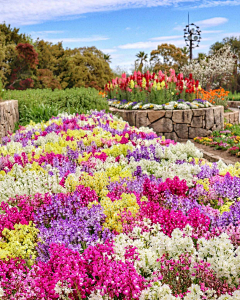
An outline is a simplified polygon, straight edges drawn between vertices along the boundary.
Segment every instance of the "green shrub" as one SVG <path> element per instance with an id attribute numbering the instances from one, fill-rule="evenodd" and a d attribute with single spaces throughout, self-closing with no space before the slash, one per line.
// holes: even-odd
<path id="1" fill-rule="evenodd" d="M 39 122 L 42 120 L 46 121 L 50 118 L 62 112 L 75 113 L 85 113 L 89 110 L 93 109 L 100 110 L 104 109 L 108 112 L 108 107 L 107 100 L 100 95 L 99 95 L 97 90 L 93 88 L 86 88 L 83 87 L 79 88 L 75 88 L 63 90 L 39 89 L 30 89 L 22 91 L 16 90 L 7 90 L 4 94 L 4 100 L 18 100 L 19 108 L 19 122 L 22 126 L 28 124 L 31 120 L 35 122 Z"/>

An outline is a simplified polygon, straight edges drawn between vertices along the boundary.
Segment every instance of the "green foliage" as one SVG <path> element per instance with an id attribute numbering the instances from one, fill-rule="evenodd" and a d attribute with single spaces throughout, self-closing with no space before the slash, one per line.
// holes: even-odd
<path id="1" fill-rule="evenodd" d="M 171 44 L 163 43 L 165 44 L 158 45 L 157 50 L 153 50 L 151 53 L 150 60 L 154 67 L 154 71 L 158 71 L 160 70 L 164 71 L 168 71 L 172 68 L 179 72 L 180 68 L 187 63 L 188 59 L 187 53 L 185 48 L 179 48 L 172 44 Z"/>
<path id="2" fill-rule="evenodd" d="M 4 95 L 5 91 L 3 87 L 2 80 L 0 76 L 0 100 L 2 100 Z"/>
<path id="3" fill-rule="evenodd" d="M 111 60 L 111 56 L 106 54 L 94 47 L 86 47 L 71 49 L 64 49 L 61 41 L 56 44 L 37 39 L 33 44 L 31 37 L 24 34 L 20 34 L 18 28 L 13 28 L 9 25 L 4 24 L 0 24 L 0 76 L 3 81 L 3 85 L 10 89 L 42 88 L 61 89 L 76 87 L 93 87 L 99 90 L 103 89 L 105 83 L 113 78 L 113 74 L 109 64 Z M 30 60 L 31 55 L 37 63 L 29 65 L 25 63 Z"/>
<path id="4" fill-rule="evenodd" d="M 228 96 L 229 100 L 232 101 L 240 101 L 240 93 L 237 93 L 236 91 L 233 93 L 230 92 Z"/>
<path id="5" fill-rule="evenodd" d="M 50 118 L 57 115 L 62 112 L 75 113 L 85 113 L 89 110 L 93 109 L 100 110 L 104 109 L 108 112 L 108 105 L 106 99 L 99 95 L 97 90 L 92 88 L 82 88 L 75 88 L 62 90 L 40 89 L 32 90 L 34 89 L 28 89 L 24 91 L 14 90 L 7 90 L 4 95 L 4 99 L 14 99 L 18 100 L 19 108 L 19 123 L 22 125 L 26 125 L 32 120 L 35 122 L 39 122 L 43 120 L 47 121 Z"/>

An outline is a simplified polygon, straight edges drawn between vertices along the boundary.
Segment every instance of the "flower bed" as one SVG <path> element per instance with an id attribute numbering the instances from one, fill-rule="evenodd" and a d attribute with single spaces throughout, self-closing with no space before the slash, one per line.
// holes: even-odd
<path id="1" fill-rule="evenodd" d="M 128 77 L 124 74 L 119 78 L 112 79 L 112 82 L 109 81 L 105 86 L 105 91 L 108 99 L 126 100 L 128 102 L 144 103 L 142 104 L 153 103 L 159 105 L 165 104 L 172 101 L 176 101 L 180 99 L 191 102 L 196 98 L 198 98 L 199 92 L 201 88 L 198 81 L 193 79 L 192 74 L 190 74 L 188 78 L 184 78 L 182 73 L 176 75 L 174 70 L 170 68 L 169 76 L 161 71 L 157 73 L 151 73 L 148 71 L 144 74 L 139 71 Z"/>
<path id="2" fill-rule="evenodd" d="M 201 144 L 207 145 L 216 149 L 227 150 L 230 154 L 235 155 L 239 157 L 240 155 L 240 126 L 227 123 L 225 125 L 225 129 L 221 131 L 215 131 L 211 136 L 205 137 L 198 137 L 194 138 L 195 141 Z"/>
<path id="3" fill-rule="evenodd" d="M 182 99 L 180 99 L 176 101 L 172 101 L 168 103 L 160 105 L 158 104 L 150 103 L 144 104 L 141 102 L 127 102 L 127 100 L 117 101 L 119 100 L 113 99 L 108 99 L 108 103 L 110 107 L 113 107 L 121 109 L 127 109 L 132 110 L 130 109 L 137 110 L 141 109 L 143 110 L 147 109 L 160 110 L 180 110 L 178 109 L 185 110 L 191 109 L 204 108 L 210 107 L 213 105 L 209 102 L 204 100 L 198 99 L 196 99 L 191 102 L 187 102 Z"/>
<path id="4" fill-rule="evenodd" d="M 183 110 L 159 110 L 155 111 L 151 109 L 147 110 L 135 110 L 119 109 L 110 107 L 110 111 L 119 115 L 132 126 L 140 127 L 144 126 L 145 127 L 153 128 L 156 133 L 160 136 L 164 136 L 169 139 L 180 142 L 195 138 L 197 136 L 207 136 L 211 135 L 213 131 L 217 129 L 219 130 L 223 129 L 224 123 L 224 111 L 223 106 L 214 106 L 209 108 L 203 108 Z"/>
<path id="5" fill-rule="evenodd" d="M 240 298 L 239 283 L 240 274 L 239 233 L 240 164 L 226 166 L 223 162 L 209 163 L 202 159 L 202 153 L 190 142 L 182 144 L 160 138 L 150 129 L 130 127 L 127 123 L 103 112 L 93 112 L 89 115 L 62 115 L 42 124 L 31 124 L 4 138 L 0 151 L 0 200 L 1 204 L 0 225 L 0 298 L 4 300 L 81 299 L 138 299 L 142 300 L 155 299 L 182 300 L 201 299 L 236 300 Z"/>

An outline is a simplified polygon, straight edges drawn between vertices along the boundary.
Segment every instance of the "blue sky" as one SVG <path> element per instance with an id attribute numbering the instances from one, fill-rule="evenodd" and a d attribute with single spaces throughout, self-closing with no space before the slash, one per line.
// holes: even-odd
<path id="1" fill-rule="evenodd" d="M 202 41 L 198 50 L 193 51 L 194 57 L 198 52 L 208 52 L 210 45 L 217 41 L 221 41 L 225 36 L 240 36 L 240 0 L 205 0 L 201 1 L 196 0 L 91 0 L 11 0 L 5 1 L 1 0 L 0 21 L 20 28 L 21 33 L 30 34 L 33 39 L 39 38 L 55 43 L 63 40 L 63 46 L 71 48 L 86 46 L 94 46 L 111 55 L 112 59 L 111 68 L 118 66 L 129 71 L 136 58 L 135 56 L 140 50 L 150 54 L 151 50 L 156 49 L 158 44 L 165 43 L 171 43 L 180 47 L 184 47 L 183 29 L 187 23 L 187 15 L 190 14 L 190 23 L 197 23 L 202 31 Z"/>

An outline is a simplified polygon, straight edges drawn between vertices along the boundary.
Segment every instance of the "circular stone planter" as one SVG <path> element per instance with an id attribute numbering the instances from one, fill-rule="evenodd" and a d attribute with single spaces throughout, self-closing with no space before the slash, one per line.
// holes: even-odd
<path id="1" fill-rule="evenodd" d="M 11 133 L 14 131 L 15 123 L 17 123 L 19 120 L 18 101 L 16 100 L 6 100 L 8 101 L 4 101 L 0 102 L 0 143 L 2 139 L 2 138 L 8 134 L 8 132 L 12 132 Z"/>
<path id="2" fill-rule="evenodd" d="M 156 111 L 152 110 L 127 110 L 110 107 L 111 112 L 120 116 L 132 126 L 140 127 L 143 126 L 151 128 L 159 135 L 164 135 L 167 139 L 171 139 L 175 141 L 184 142 L 198 136 L 209 136 L 215 130 L 220 130 L 224 128 L 224 110 L 223 106 L 214 106 L 209 108 L 204 108 L 184 110 L 160 110 Z"/>

